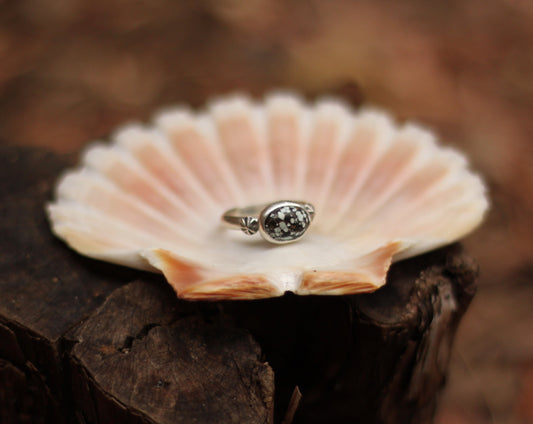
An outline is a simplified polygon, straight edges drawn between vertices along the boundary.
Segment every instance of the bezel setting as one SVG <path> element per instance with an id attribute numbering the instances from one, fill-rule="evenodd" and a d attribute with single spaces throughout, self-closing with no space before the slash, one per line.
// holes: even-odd
<path id="1" fill-rule="evenodd" d="M 314 209 L 311 204 L 291 201 L 281 201 L 270 204 L 261 211 L 259 217 L 259 230 L 263 238 L 268 241 L 275 244 L 287 244 L 298 240 L 302 238 L 308 229 L 314 216 Z"/>

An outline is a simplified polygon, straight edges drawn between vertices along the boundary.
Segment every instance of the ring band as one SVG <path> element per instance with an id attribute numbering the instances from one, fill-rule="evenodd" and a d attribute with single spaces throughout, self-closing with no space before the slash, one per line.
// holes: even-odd
<path id="1" fill-rule="evenodd" d="M 301 238 L 305 233 L 309 227 L 315 215 L 315 209 L 311 203 L 285 200 L 276 202 L 239 208 L 233 208 L 225 212 L 222 217 L 223 223 L 229 228 L 242 230 L 246 235 L 253 235 L 259 231 L 262 237 L 269 242 L 277 244 L 283 244 L 293 242 Z"/>

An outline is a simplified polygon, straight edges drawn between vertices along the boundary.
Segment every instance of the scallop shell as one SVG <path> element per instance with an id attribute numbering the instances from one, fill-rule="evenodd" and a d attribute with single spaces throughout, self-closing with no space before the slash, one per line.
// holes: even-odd
<path id="1" fill-rule="evenodd" d="M 292 94 L 273 94 L 261 103 L 255 103 L 240 95 L 212 102 L 205 113 L 195 114 L 184 108 L 161 112 L 150 126 L 128 125 L 114 134 L 112 144 L 96 143 L 85 151 L 80 167 L 69 171 L 61 178 L 56 190 L 56 200 L 47 207 L 54 233 L 83 255 L 136 268 L 163 273 L 179 297 L 191 299 L 248 299 L 278 296 L 288 291 L 300 294 L 339 295 L 374 291 L 383 285 L 391 262 L 422 253 L 459 239 L 480 223 L 488 205 L 482 180 L 469 171 L 465 158 L 454 150 L 438 146 L 432 133 L 411 123 L 398 127 L 386 113 L 373 110 L 353 111 L 339 101 L 324 99 L 310 106 Z M 230 208 L 283 200 L 298 199 L 313 203 L 316 210 L 315 220 L 303 239 L 292 244 L 271 245 L 260 238 L 225 229 L 220 224 L 221 214 Z"/>

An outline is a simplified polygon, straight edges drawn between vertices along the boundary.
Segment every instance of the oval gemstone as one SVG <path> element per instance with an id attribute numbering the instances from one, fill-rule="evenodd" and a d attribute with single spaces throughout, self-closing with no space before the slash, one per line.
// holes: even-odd
<path id="1" fill-rule="evenodd" d="M 281 242 L 293 241 L 303 236 L 310 223 L 309 213 L 302 207 L 285 205 L 272 210 L 264 220 L 264 230 L 274 240 Z"/>

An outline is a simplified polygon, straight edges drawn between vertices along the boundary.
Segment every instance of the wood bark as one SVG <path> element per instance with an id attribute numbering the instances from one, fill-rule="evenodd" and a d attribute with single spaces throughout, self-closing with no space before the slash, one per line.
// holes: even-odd
<path id="1" fill-rule="evenodd" d="M 0 423 L 278 423 L 290 416 L 297 423 L 431 423 L 445 376 L 455 330 L 475 291 L 476 265 L 455 245 L 393 265 L 386 287 L 372 294 L 332 297 L 287 295 L 274 299 L 234 302 L 186 302 L 177 299 L 162 277 L 83 258 L 52 236 L 43 210 L 57 176 L 73 159 L 37 149 L 5 146 L 0 147 L 1 244 L 0 248 Z M 302 394 L 299 404 L 289 402 L 297 387 Z"/>

